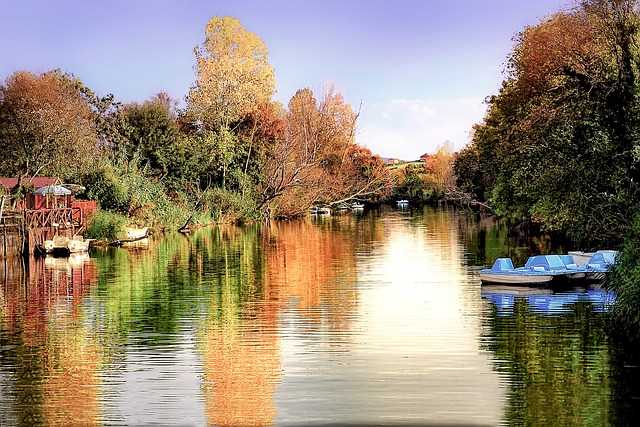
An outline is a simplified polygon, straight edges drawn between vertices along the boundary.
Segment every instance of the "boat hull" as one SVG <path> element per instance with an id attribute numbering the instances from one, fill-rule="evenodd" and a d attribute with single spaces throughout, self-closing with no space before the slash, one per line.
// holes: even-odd
<path id="1" fill-rule="evenodd" d="M 510 274 L 488 273 L 480 273 L 480 279 L 484 282 L 506 284 L 532 284 L 549 283 L 553 281 L 555 276 L 551 275 L 524 275 Z"/>

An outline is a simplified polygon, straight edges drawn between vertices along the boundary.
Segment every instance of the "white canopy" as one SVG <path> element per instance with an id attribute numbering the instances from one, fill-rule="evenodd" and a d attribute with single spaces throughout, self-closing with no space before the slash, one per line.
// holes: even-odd
<path id="1" fill-rule="evenodd" d="M 44 195 L 50 194 L 56 196 L 65 196 L 73 194 L 70 190 L 60 185 L 51 185 L 39 188 L 35 192 L 35 194 Z"/>

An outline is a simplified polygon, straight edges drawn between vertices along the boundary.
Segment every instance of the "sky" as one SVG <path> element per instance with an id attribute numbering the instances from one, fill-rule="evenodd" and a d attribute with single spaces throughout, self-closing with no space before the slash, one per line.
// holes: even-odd
<path id="1" fill-rule="evenodd" d="M 309 87 L 319 94 L 328 87 L 335 87 L 360 113 L 356 141 L 383 156 L 409 160 L 436 149 L 447 140 L 457 149 L 468 143 L 470 126 L 482 120 L 486 107 L 483 99 L 497 91 L 503 78 L 504 64 L 517 32 L 557 11 L 571 7 L 573 0 L 327 0 L 323 1 L 241 0 L 126 0 L 103 1 L 69 0 L 2 0 L 0 6 L 0 80 L 19 70 L 41 72 L 56 68 L 72 73 L 101 95 L 112 93 L 122 102 L 141 101 L 163 90 L 182 101 L 194 80 L 194 47 L 202 41 L 206 22 L 213 16 L 235 16 L 249 30 L 258 34 L 267 44 L 277 80 L 276 99 L 285 105 L 297 89 Z"/>

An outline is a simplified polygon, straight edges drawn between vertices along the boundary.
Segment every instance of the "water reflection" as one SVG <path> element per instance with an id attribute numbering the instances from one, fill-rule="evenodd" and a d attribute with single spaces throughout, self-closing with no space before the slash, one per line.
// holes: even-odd
<path id="1" fill-rule="evenodd" d="M 4 260 L 0 274 L 0 425 L 62 424 L 277 425 L 316 423 L 450 423 L 483 425 L 548 423 L 588 425 L 620 420 L 627 406 L 618 403 L 635 393 L 619 374 L 620 354 L 605 335 L 606 312 L 613 296 L 601 289 L 572 290 L 560 293 L 480 286 L 476 267 L 498 256 L 523 257 L 551 242 L 514 236 L 490 218 L 476 218 L 451 209 L 367 212 L 363 215 L 277 223 L 266 229 L 258 226 L 205 228 L 188 237 L 176 234 L 152 242 L 147 250 L 110 249 L 67 260 L 47 258 L 44 262 Z"/>
<path id="2" fill-rule="evenodd" d="M 482 288 L 482 297 L 490 301 L 495 307 L 498 315 L 513 315 L 516 303 L 519 299 L 526 300 L 526 304 L 529 310 L 542 314 L 551 315 L 555 314 L 560 315 L 571 312 L 576 303 L 585 302 L 591 303 L 591 310 L 595 312 L 606 312 L 615 301 L 615 294 L 599 287 L 595 287 L 587 289 L 575 289 L 571 291 L 555 292 L 551 289 L 545 288 L 540 288 L 489 285 Z"/>
<path id="3" fill-rule="evenodd" d="M 482 292 L 484 298 L 491 303 L 483 335 L 483 347 L 495 354 L 495 369 L 505 375 L 509 388 L 505 421 L 511 425 L 608 425 L 612 419 L 611 408 L 610 354 L 606 335 L 604 310 L 611 302 L 612 295 L 601 289 L 579 290 L 559 293 L 541 292 L 529 289 L 519 290 L 508 290 L 486 287 Z"/>

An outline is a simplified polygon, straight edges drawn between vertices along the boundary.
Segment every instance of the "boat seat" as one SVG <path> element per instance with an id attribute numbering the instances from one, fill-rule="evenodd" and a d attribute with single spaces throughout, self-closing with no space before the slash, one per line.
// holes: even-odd
<path id="1" fill-rule="evenodd" d="M 514 269 L 513 263 L 511 259 L 509 258 L 498 258 L 494 263 L 491 269 L 492 272 L 499 272 L 510 271 Z"/>
<path id="2" fill-rule="evenodd" d="M 547 268 L 544 266 L 531 266 L 532 270 L 538 272 L 543 272 L 547 271 Z"/>

